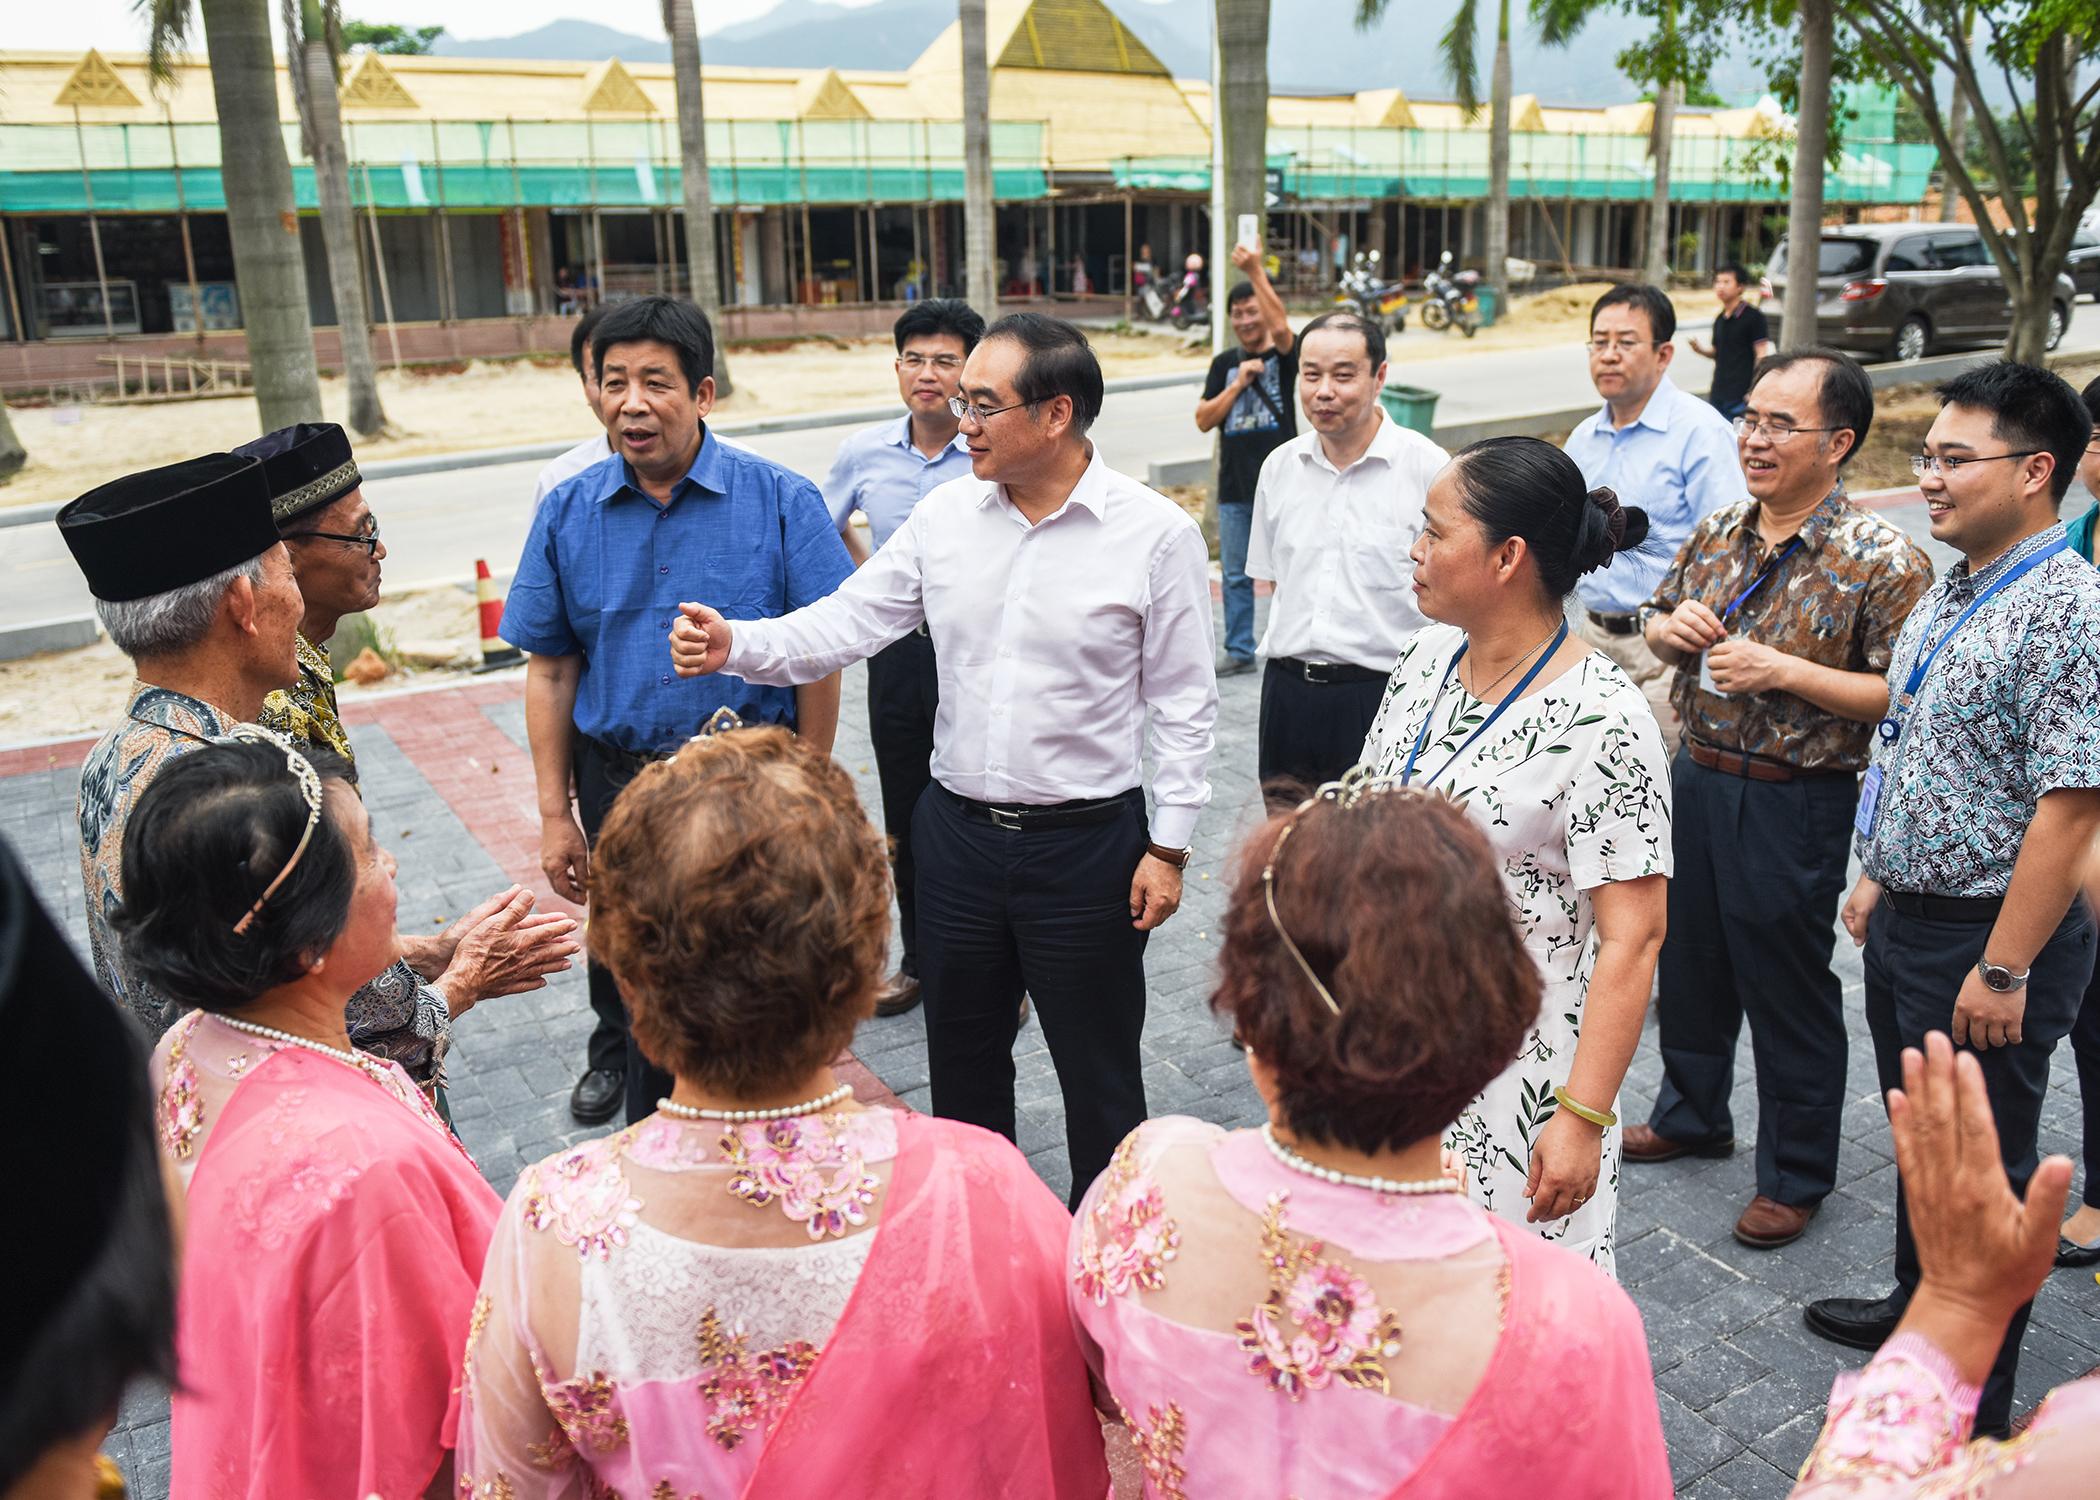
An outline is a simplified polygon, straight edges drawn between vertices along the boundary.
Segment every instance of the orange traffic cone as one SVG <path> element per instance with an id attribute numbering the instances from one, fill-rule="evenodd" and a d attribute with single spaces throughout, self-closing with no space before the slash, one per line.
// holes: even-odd
<path id="1" fill-rule="evenodd" d="M 485 560 L 476 560 L 476 589 L 481 641 L 482 662 L 475 672 L 489 672 L 517 665 L 523 660 L 523 654 L 502 640 L 499 635 L 503 606 Z"/>

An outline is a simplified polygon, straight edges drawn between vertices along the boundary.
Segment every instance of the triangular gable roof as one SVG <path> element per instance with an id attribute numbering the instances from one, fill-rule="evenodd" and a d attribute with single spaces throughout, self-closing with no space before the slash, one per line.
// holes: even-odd
<path id="1" fill-rule="evenodd" d="M 1365 126 L 1384 128 L 1413 128 L 1415 121 L 1409 102 L 1401 89 L 1392 88 L 1362 91 L 1355 95 L 1355 112 L 1357 123 Z"/>
<path id="2" fill-rule="evenodd" d="M 988 58 L 993 69 L 1027 69 L 1172 77 L 1168 69 L 1100 0 L 987 0 L 986 36 Z M 911 66 L 912 73 L 954 72 L 960 69 L 960 21 L 946 27 Z"/>
<path id="3" fill-rule="evenodd" d="M 871 119 L 868 108 L 833 68 L 802 77 L 795 87 L 793 99 L 795 117 L 803 119 Z"/>
<path id="4" fill-rule="evenodd" d="M 583 108 L 586 113 L 630 114 L 654 114 L 657 108 L 619 59 L 609 58 L 591 68 L 585 75 Z"/>
<path id="5" fill-rule="evenodd" d="M 417 101 L 375 52 L 363 52 L 341 90 L 341 102 L 346 107 L 413 110 L 418 108 Z"/>
<path id="6" fill-rule="evenodd" d="M 60 89 L 53 103 L 63 107 L 136 108 L 142 103 L 97 50 L 91 48 L 81 59 Z"/>

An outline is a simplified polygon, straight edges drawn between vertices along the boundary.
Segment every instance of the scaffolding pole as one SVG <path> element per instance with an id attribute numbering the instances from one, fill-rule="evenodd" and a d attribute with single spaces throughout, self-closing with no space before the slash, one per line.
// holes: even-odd
<path id="1" fill-rule="evenodd" d="M 105 336 L 111 340 L 115 337 L 103 249 L 91 177 L 86 157 L 84 133 L 78 105 L 73 105 L 72 111 L 93 251 L 96 265 L 98 290 L 105 324 Z"/>
<path id="2" fill-rule="evenodd" d="M 196 268 L 176 133 L 171 114 L 164 103 L 164 117 L 170 145 L 170 167 L 176 191 L 178 220 L 184 255 L 186 274 L 191 297 L 196 338 L 201 347 L 205 334 L 204 311 Z"/>
<path id="3" fill-rule="evenodd" d="M 390 285 L 385 266 L 368 163 L 359 152 L 360 165 L 364 181 L 368 226 L 370 233 L 374 269 L 379 287 L 391 352 L 393 369 L 398 374 L 401 369 L 401 357 L 394 308 L 391 298 Z M 355 128 L 351 126 L 351 142 L 354 151 Z M 359 336 L 367 336 L 364 330 L 358 330 Z M 340 336 L 341 317 L 338 322 Z"/>

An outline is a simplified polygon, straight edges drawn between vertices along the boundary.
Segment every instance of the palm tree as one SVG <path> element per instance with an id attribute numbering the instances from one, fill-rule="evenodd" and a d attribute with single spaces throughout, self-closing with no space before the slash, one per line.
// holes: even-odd
<path id="1" fill-rule="evenodd" d="M 1823 176 L 1828 145 L 1829 99 L 1834 39 L 1834 0 L 1798 0 L 1798 32 L 1802 49 L 1798 87 L 1795 148 L 1792 168 L 1788 240 L 1793 262 L 1787 282 L 1782 313 L 1781 339 L 1787 351 L 1807 348 L 1817 343 L 1818 249 L 1823 211 Z"/>
<path id="2" fill-rule="evenodd" d="M 376 436 L 385 429 L 359 260 L 338 89 L 337 60 L 342 42 L 339 0 L 282 0 L 287 47 L 295 54 L 289 65 L 306 153 L 314 164 L 326 255 L 348 393 L 348 424 L 360 436 Z"/>
<path id="3" fill-rule="evenodd" d="M 168 77 L 171 55 L 183 46 L 194 18 L 201 14 L 214 94 L 228 222 L 247 345 L 262 427 L 267 430 L 322 417 L 308 294 L 291 175 L 280 125 L 267 0 L 134 0 L 148 22 L 149 65 L 156 78 Z"/>
<path id="4" fill-rule="evenodd" d="M 664 23 L 671 43 L 682 155 L 682 179 L 691 298 L 718 330 L 714 375 L 717 399 L 730 395 L 733 387 L 720 333 L 721 302 L 702 96 L 702 59 L 692 0 L 663 0 Z"/>
<path id="5" fill-rule="evenodd" d="M 1512 85 L 1510 0 L 1497 0 L 1497 44 L 1491 72 L 1489 108 L 1489 193 L 1486 206 L 1484 278 L 1501 300 L 1505 298 L 1509 244 Z M 1446 74 L 1467 117 L 1477 117 L 1480 106 L 1475 45 L 1478 28 L 1478 0 L 1463 0 L 1439 43 Z M 1369 27 L 1384 14 L 1389 0 L 1359 0 L 1357 27 Z"/>
<path id="6" fill-rule="evenodd" d="M 1269 97 L 1267 61 L 1270 14 L 1269 0 L 1214 0 L 1219 69 L 1213 113 L 1214 127 L 1221 131 L 1223 195 L 1217 200 L 1224 234 L 1221 238 L 1228 244 L 1241 215 L 1263 218 L 1266 194 L 1266 133 Z M 1213 267 L 1213 288 L 1227 284 L 1226 267 Z M 1222 318 L 1223 304 L 1213 297 L 1216 316 Z M 1265 237 L 1257 235 L 1257 244 L 1265 244 Z"/>
<path id="7" fill-rule="evenodd" d="M 4 401 L 0 399 L 0 484 L 4 484 L 27 463 L 27 452 L 14 431 Z"/>
<path id="8" fill-rule="evenodd" d="M 996 242 L 993 169 L 990 136 L 990 91 L 985 0 L 960 0 L 959 22 L 962 63 L 965 188 L 964 232 L 967 298 L 973 308 L 989 320 L 996 312 L 997 293 L 995 270 Z"/>

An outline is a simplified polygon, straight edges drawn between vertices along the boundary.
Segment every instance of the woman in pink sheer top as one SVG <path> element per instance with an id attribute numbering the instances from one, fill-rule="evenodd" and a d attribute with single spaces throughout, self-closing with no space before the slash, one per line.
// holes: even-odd
<path id="1" fill-rule="evenodd" d="M 133 966 L 165 994 L 200 1007 L 165 1033 L 152 1060 L 157 1132 L 164 1157 L 187 1193 L 177 1317 L 179 1380 L 172 1398 L 172 1492 L 189 1500 L 354 1500 L 450 1494 L 457 1364 L 499 1199 L 401 1066 L 351 1049 L 344 1004 L 398 955 L 392 859 L 372 839 L 369 815 L 332 755 L 302 753 L 266 731 L 242 728 L 243 740 L 204 747 L 169 764 L 142 796 L 126 830 L 117 931 Z"/>
<path id="2" fill-rule="evenodd" d="M 1890 1124 L 1920 1261 L 1921 1280 L 1895 1333 L 1863 1370 L 1840 1375 L 1833 1388 L 1825 1426 L 1803 1469 L 1794 1500 L 2063 1500 L 2094 1495 L 2100 1474 L 2100 1376 L 2074 1381 L 2049 1393 L 2024 1431 L 2007 1441 L 1969 1438 L 1979 1395 L 2014 1312 L 2033 1297 L 2050 1271 L 2073 1170 L 2068 1157 L 2052 1156 L 2039 1163 L 2023 1200 L 2014 1194 L 2004 1170 L 1981 1067 L 1970 1051 L 1957 1055 L 1944 1033 L 1928 1033 L 1924 1052 L 1904 1050 L 1902 1089 L 1889 1092 Z"/>
<path id="3" fill-rule="evenodd" d="M 840 1498 L 1104 1497 L 1109 1487 L 1101 1432 L 1062 1296 L 1067 1213 L 1010 1143 L 974 1127 L 857 1103 L 831 1066 L 885 986 L 889 889 L 883 846 L 842 768 L 780 727 L 708 735 L 640 775 L 620 796 L 593 851 L 591 946 L 619 979 L 639 1045 L 676 1080 L 655 1114 L 622 1132 L 553 1156 L 524 1172 L 501 1216 L 462 1372 L 461 1497 Z"/>
<path id="4" fill-rule="evenodd" d="M 1355 773 L 1253 833 L 1231 896 L 1214 1009 L 1231 1020 L 1270 1120 L 1260 1129 L 1229 1132 L 1184 1117 L 1151 1121 L 1129 1136 L 1079 1208 L 1071 1241 L 1069 1296 L 1097 1377 L 1139 1453 L 1146 1497 L 1297 1496 L 1334 1500 L 1520 1495 L 1642 1500 L 1670 1494 L 1669 1472 L 1641 1320 L 1626 1294 L 1584 1259 L 1472 1206 L 1442 1166 L 1441 1132 L 1504 1066 L 1536 1016 L 1541 993 L 1484 839 L 1451 803 Z"/>

